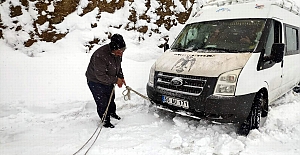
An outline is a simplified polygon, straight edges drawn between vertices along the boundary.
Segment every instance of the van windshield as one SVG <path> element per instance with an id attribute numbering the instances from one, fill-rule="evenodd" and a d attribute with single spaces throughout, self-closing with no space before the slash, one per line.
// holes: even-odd
<path id="1" fill-rule="evenodd" d="M 229 20 L 215 21 L 196 23 L 190 24 L 186 26 L 181 32 L 173 44 L 171 48 L 172 50 L 186 52 L 194 51 L 201 52 L 213 52 L 217 53 L 224 52 L 252 52 L 257 45 L 259 41 L 265 24 L 265 20 L 261 19 L 242 19 L 238 20 Z"/>

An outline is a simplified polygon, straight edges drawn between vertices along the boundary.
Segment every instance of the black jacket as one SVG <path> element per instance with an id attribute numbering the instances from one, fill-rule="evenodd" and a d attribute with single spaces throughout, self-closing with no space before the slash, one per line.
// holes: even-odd
<path id="1" fill-rule="evenodd" d="M 86 73 L 87 80 L 90 81 L 107 85 L 115 84 L 116 83 L 118 78 L 124 79 L 124 78 L 121 66 L 122 57 L 117 56 L 113 55 L 111 50 L 109 44 L 106 44 L 95 51 L 91 57 Z"/>

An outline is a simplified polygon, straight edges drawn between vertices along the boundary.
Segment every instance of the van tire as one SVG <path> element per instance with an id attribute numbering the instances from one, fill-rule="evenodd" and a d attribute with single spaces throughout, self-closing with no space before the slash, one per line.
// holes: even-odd
<path id="1" fill-rule="evenodd" d="M 258 92 L 255 97 L 252 105 L 251 110 L 246 120 L 242 123 L 237 132 L 240 135 L 246 136 L 249 134 L 250 130 L 257 129 L 264 124 L 265 121 L 268 114 L 268 106 L 266 96 L 265 98 L 264 93 L 260 92 Z"/>

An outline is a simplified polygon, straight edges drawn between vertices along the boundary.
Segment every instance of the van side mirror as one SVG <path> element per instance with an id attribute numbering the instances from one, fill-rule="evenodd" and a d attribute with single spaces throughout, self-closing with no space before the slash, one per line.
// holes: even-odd
<path id="1" fill-rule="evenodd" d="M 169 49 L 169 44 L 167 42 L 164 46 L 164 52 Z"/>
<path id="2" fill-rule="evenodd" d="M 283 59 L 285 44 L 281 43 L 274 43 L 272 46 L 271 54 L 272 60 L 276 63 L 278 63 L 282 61 Z"/>

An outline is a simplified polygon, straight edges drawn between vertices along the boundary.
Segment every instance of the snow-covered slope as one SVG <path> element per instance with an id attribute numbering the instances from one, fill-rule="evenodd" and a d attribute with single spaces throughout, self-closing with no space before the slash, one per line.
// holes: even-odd
<path id="1" fill-rule="evenodd" d="M 40 42 L 28 49 L 13 50 L 6 40 L 0 40 L 0 154 L 11 155 L 62 155 L 75 153 L 88 139 L 92 135 L 100 122 L 96 112 L 96 107 L 91 94 L 87 86 L 84 74 L 92 52 L 99 46 L 95 46 L 90 53 L 85 53 L 85 39 L 95 34 L 88 29 L 77 28 L 78 22 L 88 22 L 89 15 L 78 19 L 75 15 L 66 18 L 67 23 L 61 25 L 62 30 L 69 25 L 77 27 L 63 39 L 55 43 Z M 236 127 L 231 124 L 214 124 L 210 122 L 177 115 L 151 107 L 149 101 L 131 93 L 132 100 L 124 101 L 122 94 L 124 87 L 116 90 L 117 113 L 123 118 L 119 121 L 115 119 L 111 122 L 117 126 L 113 129 L 103 128 L 96 142 L 88 154 L 95 155 L 103 154 L 130 155 L 172 155 L 176 154 L 207 155 L 217 154 L 222 155 L 239 154 L 244 155 L 255 154 L 259 155 L 272 154 L 280 154 L 299 155 L 300 131 L 300 95 L 290 92 L 276 101 L 274 106 L 270 107 L 269 116 L 264 127 L 251 131 L 248 137 L 239 136 L 235 133 Z M 110 28 L 111 33 L 119 33 L 124 36 L 127 46 L 122 63 L 126 81 L 128 85 L 142 94 L 146 94 L 145 89 L 150 68 L 157 57 L 164 52 L 156 46 L 159 42 L 159 36 L 145 38 L 145 42 L 138 42 L 138 34 L 120 29 Z M 164 32 L 174 38 L 183 25 L 180 25 Z M 29 57 L 22 52 L 32 50 L 34 57 Z M 17 37 L 18 33 L 11 33 L 12 37 Z M 110 20 L 111 16 L 107 15 L 106 21 Z M 86 148 L 78 154 L 84 154 Z M 47 52 L 35 52 L 35 50 Z"/>

